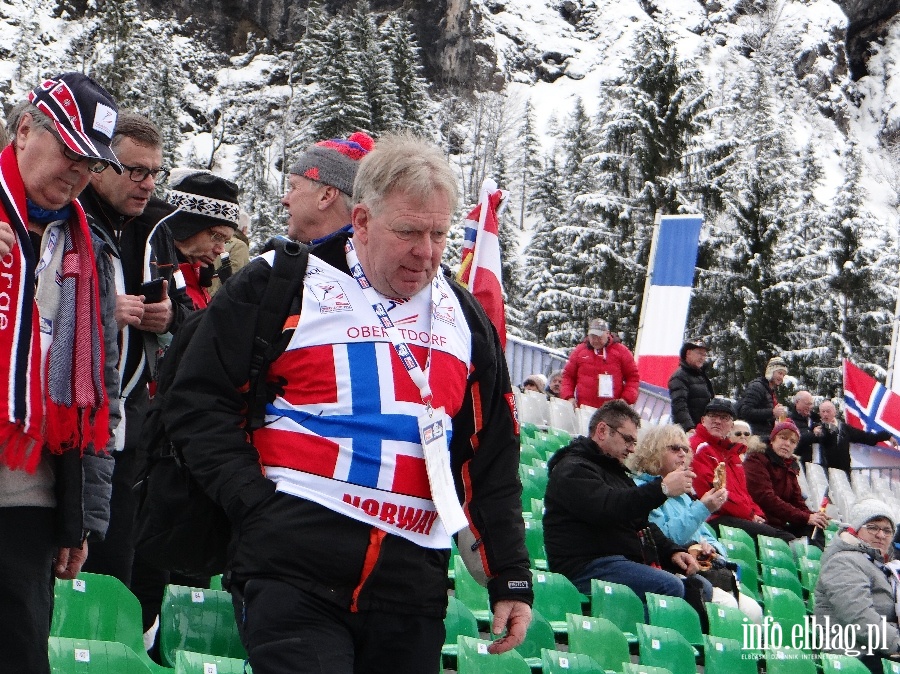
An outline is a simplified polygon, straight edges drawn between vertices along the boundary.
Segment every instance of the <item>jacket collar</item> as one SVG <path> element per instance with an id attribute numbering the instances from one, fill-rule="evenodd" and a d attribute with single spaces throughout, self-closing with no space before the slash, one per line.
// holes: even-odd
<path id="1" fill-rule="evenodd" d="M 799 473 L 799 464 L 796 458 L 793 455 L 789 462 L 787 462 L 775 452 L 771 445 L 766 446 L 765 453 L 769 460 L 775 465 L 783 467 L 795 473 Z"/>

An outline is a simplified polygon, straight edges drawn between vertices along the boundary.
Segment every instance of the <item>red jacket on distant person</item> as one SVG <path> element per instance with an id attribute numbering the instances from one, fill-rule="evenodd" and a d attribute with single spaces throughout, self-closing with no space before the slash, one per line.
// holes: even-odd
<path id="1" fill-rule="evenodd" d="M 690 468 L 696 475 L 693 482 L 694 489 L 697 495 L 701 496 L 709 491 L 712 487 L 714 472 L 720 462 L 725 462 L 727 499 L 720 509 L 708 518 L 711 522 L 720 516 L 729 516 L 752 521 L 756 514 L 764 518 L 764 513 L 749 494 L 741 456 L 742 444 L 732 442 L 727 438 L 715 438 L 701 422 L 695 428 L 695 433 L 689 440 L 694 453 Z"/>
<path id="2" fill-rule="evenodd" d="M 617 341 L 611 332 L 609 341 L 603 349 L 594 350 L 587 341 L 580 344 L 573 350 L 563 371 L 560 395 L 563 399 L 576 398 L 579 405 L 586 405 L 599 408 L 605 403 L 613 399 L 621 399 L 632 405 L 637 401 L 639 384 L 639 372 L 633 356 L 629 349 Z M 600 374 L 612 375 L 613 382 L 613 396 L 600 398 Z"/>

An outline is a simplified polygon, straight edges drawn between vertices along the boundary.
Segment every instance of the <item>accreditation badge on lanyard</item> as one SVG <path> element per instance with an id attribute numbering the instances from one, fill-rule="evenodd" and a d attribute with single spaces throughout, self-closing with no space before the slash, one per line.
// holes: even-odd
<path id="1" fill-rule="evenodd" d="M 447 437 L 451 427 L 451 420 L 443 408 L 432 408 L 432 394 L 426 373 L 430 367 L 432 348 L 430 345 L 424 372 L 418 364 L 409 347 L 402 339 L 376 292 L 367 278 L 360 264 L 351 239 L 347 239 L 345 247 L 346 257 L 350 271 L 378 318 L 405 369 L 419 390 L 425 409 L 418 417 L 418 427 L 432 499 L 442 524 L 449 536 L 468 526 L 468 521 L 457 497 L 450 465 L 449 447 Z M 438 291 L 436 280 L 432 280 L 431 318 L 433 324 L 433 313 Z"/>

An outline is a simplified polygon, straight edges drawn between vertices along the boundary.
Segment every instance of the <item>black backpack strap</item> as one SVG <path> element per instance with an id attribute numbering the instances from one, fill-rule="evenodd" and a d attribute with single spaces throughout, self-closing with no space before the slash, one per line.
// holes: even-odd
<path id="1" fill-rule="evenodd" d="M 272 349 L 282 332 L 284 323 L 290 312 L 293 301 L 301 293 L 309 255 L 309 248 L 301 243 L 286 240 L 275 243 L 275 255 L 271 273 L 259 309 L 249 374 L 250 394 L 249 425 L 250 430 L 255 430 L 263 425 L 267 395 L 264 378 L 273 357 Z"/>

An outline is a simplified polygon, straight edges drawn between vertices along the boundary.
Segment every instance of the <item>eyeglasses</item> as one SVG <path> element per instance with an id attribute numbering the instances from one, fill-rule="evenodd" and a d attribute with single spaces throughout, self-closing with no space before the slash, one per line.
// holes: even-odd
<path id="1" fill-rule="evenodd" d="M 79 154 L 73 151 L 58 138 L 56 138 L 66 159 L 76 163 L 87 162 L 87 167 L 90 172 L 96 174 L 102 173 L 110 164 L 104 160 L 86 157 Z"/>
<path id="2" fill-rule="evenodd" d="M 690 446 L 684 445 L 666 445 L 668 450 L 674 453 L 679 453 L 690 454 L 691 450 Z"/>
<path id="3" fill-rule="evenodd" d="M 894 532 L 894 529 L 887 527 L 881 527 L 877 525 L 871 524 L 865 524 L 862 528 L 867 530 L 870 533 L 875 536 L 881 535 L 885 537 L 893 536 Z"/>
<path id="4" fill-rule="evenodd" d="M 231 236 L 224 235 L 212 229 L 208 230 L 211 240 L 215 243 L 226 243 L 231 240 Z"/>
<path id="5" fill-rule="evenodd" d="M 626 446 L 635 446 L 637 442 L 637 438 L 632 436 L 621 433 L 618 428 L 613 427 L 609 426 L 610 430 L 618 434 L 623 440 L 626 444 Z"/>
<path id="6" fill-rule="evenodd" d="M 748 431 L 732 431 L 734 432 L 732 434 L 736 437 L 750 437 L 751 433 Z"/>
<path id="7" fill-rule="evenodd" d="M 148 176 L 154 179 L 155 182 L 163 182 L 169 175 L 169 170 L 161 167 L 154 169 L 141 166 L 130 166 L 122 164 L 123 168 L 129 172 L 129 177 L 131 181 L 139 183 L 145 180 Z"/>

